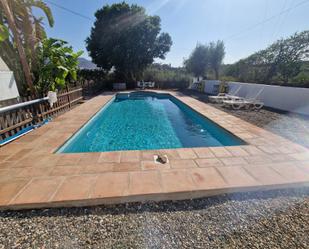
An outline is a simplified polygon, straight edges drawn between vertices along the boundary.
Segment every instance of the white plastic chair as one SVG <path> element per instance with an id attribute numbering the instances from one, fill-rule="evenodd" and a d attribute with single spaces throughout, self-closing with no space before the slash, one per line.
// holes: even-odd
<path id="1" fill-rule="evenodd" d="M 220 93 L 216 96 L 209 96 L 209 100 L 216 103 L 223 104 L 221 103 L 225 100 L 234 99 L 239 99 L 243 97 L 237 96 L 237 95 L 242 87 L 242 86 L 237 87 L 239 88 L 232 89 L 228 92 L 230 93 Z"/>
<path id="2" fill-rule="evenodd" d="M 264 106 L 264 103 L 259 100 L 258 99 L 259 95 L 263 92 L 264 88 L 264 86 L 253 98 L 247 97 L 243 99 L 235 99 L 223 100 L 223 106 L 225 107 L 229 107 L 235 110 L 238 110 L 242 108 L 250 109 L 259 110 Z"/>

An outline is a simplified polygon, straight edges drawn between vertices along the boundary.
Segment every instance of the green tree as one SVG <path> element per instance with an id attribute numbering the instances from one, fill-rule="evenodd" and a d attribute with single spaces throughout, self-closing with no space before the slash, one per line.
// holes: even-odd
<path id="1" fill-rule="evenodd" d="M 215 42 L 211 42 L 208 44 L 197 44 L 196 48 L 193 51 L 188 59 L 183 62 L 188 72 L 193 73 L 196 77 L 201 76 L 207 78 L 208 74 L 210 71 L 214 72 L 216 80 L 219 78 L 219 72 L 222 65 L 223 59 L 225 55 L 225 49 L 223 41 L 219 41 Z"/>
<path id="2" fill-rule="evenodd" d="M 47 17 L 50 26 L 53 26 L 54 21 L 49 7 L 41 0 L 0 0 L 0 55 L 13 72 L 20 88 L 25 80 L 29 89 L 34 91 L 33 82 L 33 70 L 35 69 L 37 60 L 36 55 L 38 44 L 45 36 L 44 27 L 43 29 L 42 22 L 43 18 L 35 16 L 32 11 L 33 7 L 41 9 Z"/>
<path id="3" fill-rule="evenodd" d="M 140 77 L 144 69 L 153 62 L 155 58 L 164 59 L 166 54 L 170 49 L 172 42 L 171 37 L 166 33 L 161 33 L 161 21 L 159 16 L 147 16 L 144 8 L 136 5 L 129 5 L 124 2 L 118 4 L 106 5 L 95 13 L 96 20 L 92 29 L 90 37 L 86 38 L 87 49 L 94 63 L 103 69 L 108 70 L 114 69 L 117 75 L 123 79 L 128 80 L 135 80 Z"/>
<path id="4" fill-rule="evenodd" d="M 209 68 L 209 45 L 197 44 L 196 48 L 193 51 L 187 60 L 184 61 L 184 65 L 187 71 L 193 74 L 197 77 L 203 76 L 201 77 L 207 77 L 207 72 Z"/>
<path id="5" fill-rule="evenodd" d="M 66 41 L 50 38 L 43 40 L 38 50 L 38 66 L 35 72 L 35 87 L 40 94 L 43 95 L 49 90 L 55 91 L 56 89 L 60 89 L 66 86 L 67 83 L 71 80 L 76 80 L 77 76 L 78 66 L 78 57 L 84 52 L 80 51 L 75 53 L 71 47 L 67 46 L 67 42 Z"/>
<path id="6" fill-rule="evenodd" d="M 244 59 L 241 60 L 228 67 L 225 73 L 226 75 L 235 77 L 242 81 L 262 83 L 273 83 L 278 84 L 291 82 L 296 76 L 300 74 L 304 63 L 309 60 L 309 31 L 304 31 L 300 33 L 296 33 L 285 39 L 281 39 L 275 42 L 267 48 L 257 52 Z M 305 77 L 298 76 L 303 79 Z"/>
<path id="7" fill-rule="evenodd" d="M 214 71 L 215 75 L 215 78 L 218 79 L 219 77 L 219 73 L 221 65 L 222 65 L 225 54 L 225 49 L 224 42 L 219 40 L 216 42 L 210 42 L 209 47 L 209 60 L 210 68 Z"/>

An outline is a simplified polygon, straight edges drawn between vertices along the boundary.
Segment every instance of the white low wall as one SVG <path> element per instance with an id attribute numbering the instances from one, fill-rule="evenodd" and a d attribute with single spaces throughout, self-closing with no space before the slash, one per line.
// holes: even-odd
<path id="1" fill-rule="evenodd" d="M 258 93 L 260 93 L 257 99 L 262 101 L 268 107 L 275 108 L 281 110 L 293 112 L 301 114 L 309 115 L 309 88 L 303 88 L 287 87 L 279 86 L 267 85 L 248 83 L 232 82 L 228 82 L 229 87 L 230 91 L 240 89 L 236 95 L 249 98 L 255 98 Z M 215 85 L 219 84 L 219 81 L 213 80 L 207 80 L 204 91 L 209 94 L 214 94 L 213 90 Z M 240 85 L 242 87 L 239 89 Z"/>
<path id="2" fill-rule="evenodd" d="M 9 71 L 0 71 L 0 101 L 14 98 L 19 97 L 19 93 L 17 87 L 14 77 L 13 72 Z"/>

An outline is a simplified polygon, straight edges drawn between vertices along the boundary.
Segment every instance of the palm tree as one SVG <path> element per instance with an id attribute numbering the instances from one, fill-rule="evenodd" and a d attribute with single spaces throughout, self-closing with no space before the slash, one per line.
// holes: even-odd
<path id="1" fill-rule="evenodd" d="M 9 29 L 9 37 L 1 43 L 0 55 L 17 76 L 17 80 L 21 80 L 24 78 L 28 87 L 33 94 L 35 92 L 33 84 L 33 80 L 32 73 L 36 66 L 36 57 L 37 51 L 36 51 L 38 43 L 46 36 L 44 30 L 42 23 L 42 18 L 35 17 L 32 12 L 32 7 L 40 8 L 46 15 L 50 26 L 53 26 L 54 22 L 51 11 L 47 5 L 42 0 L 0 0 L 0 28 L 3 27 Z M 19 81 L 19 86 L 22 85 Z"/>

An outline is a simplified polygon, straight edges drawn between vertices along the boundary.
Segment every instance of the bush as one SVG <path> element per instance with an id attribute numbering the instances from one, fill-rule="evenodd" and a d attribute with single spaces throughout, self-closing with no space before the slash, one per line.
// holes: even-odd
<path id="1" fill-rule="evenodd" d="M 34 72 L 35 78 L 34 85 L 38 92 L 40 94 L 44 96 L 49 90 L 55 91 L 57 89 L 59 90 L 65 87 L 71 81 L 77 81 L 78 60 L 79 56 L 84 52 L 80 51 L 75 53 L 72 47 L 68 45 L 65 41 L 52 38 L 44 39 L 38 48 L 38 58 L 37 62 L 38 66 L 36 71 Z"/>
<path id="2" fill-rule="evenodd" d="M 183 68 L 174 68 L 169 65 L 167 65 L 153 64 L 145 70 L 143 79 L 145 81 L 154 81 L 159 88 L 174 88 L 181 89 L 185 88 L 189 86 L 192 78 L 192 76 L 186 72 Z"/>
<path id="3" fill-rule="evenodd" d="M 186 72 L 183 68 L 174 68 L 168 65 L 153 64 L 145 70 L 142 76 L 139 76 L 141 80 L 155 82 L 157 87 L 161 88 L 165 88 L 181 89 L 187 88 L 190 84 L 192 76 Z M 91 80 L 91 84 L 102 89 L 109 89 L 109 90 L 113 88 L 113 83 L 118 82 L 123 82 L 123 79 L 117 77 L 117 75 L 113 73 L 108 73 L 104 70 L 98 69 L 94 70 L 90 70 L 82 69 L 84 70 L 79 70 L 78 75 L 81 82 L 85 82 L 83 83 L 88 85 Z M 130 81 L 126 81 L 127 88 L 132 89 L 136 87 L 136 82 Z"/>
<path id="4" fill-rule="evenodd" d="M 305 87 L 309 87 L 309 73 L 305 72 L 303 72 L 299 73 L 296 77 L 294 77 L 292 82 L 297 85 Z"/>
<path id="5" fill-rule="evenodd" d="M 219 79 L 220 81 L 233 82 L 237 81 L 237 79 L 231 76 L 221 76 Z"/>

